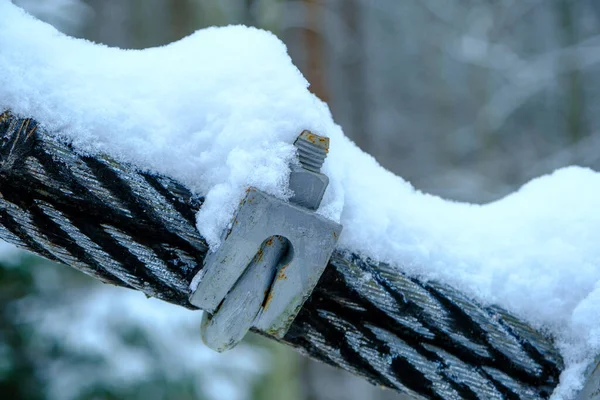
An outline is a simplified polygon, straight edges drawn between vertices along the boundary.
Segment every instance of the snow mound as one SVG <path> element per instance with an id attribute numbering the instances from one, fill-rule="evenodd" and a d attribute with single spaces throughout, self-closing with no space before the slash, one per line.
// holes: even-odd
<path id="1" fill-rule="evenodd" d="M 273 35 L 265 31 L 238 26 L 202 30 L 181 41 L 162 47 L 138 51 L 116 49 L 65 36 L 51 26 L 34 19 L 6 0 L 0 0 L 0 108 L 9 109 L 18 114 L 36 117 L 50 132 L 57 132 L 84 153 L 107 153 L 120 160 L 177 178 L 194 190 L 207 195 L 206 209 L 201 216 L 202 233 L 212 245 L 218 244 L 221 229 L 233 211 L 242 187 L 249 183 L 278 197 L 289 196 L 285 189 L 289 172 L 288 165 L 294 154 L 293 140 L 302 128 L 325 133 L 329 128 L 323 123 L 332 121 L 328 109 L 306 90 L 308 83 L 291 62 L 284 45 Z"/>
<path id="2" fill-rule="evenodd" d="M 410 184 L 382 168 L 372 157 L 360 151 L 335 124 L 326 105 L 309 93 L 306 81 L 292 63 L 283 44 L 271 33 L 239 26 L 205 29 L 167 46 L 139 51 L 115 49 L 68 37 L 29 16 L 6 0 L 0 0 L 0 108 L 8 108 L 21 115 L 33 117 L 85 153 L 104 153 L 147 170 L 169 175 L 207 197 L 198 219 L 199 230 L 213 248 L 219 244 L 219 237 L 249 184 L 280 198 L 287 198 L 288 165 L 294 158 L 293 140 L 304 128 L 331 138 L 331 149 L 323 170 L 332 180 L 319 212 L 345 225 L 339 246 L 376 260 L 387 262 L 412 275 L 446 282 L 489 304 L 498 304 L 556 335 L 567 363 L 556 398 L 568 397 L 580 384 L 582 366 L 600 352 L 600 239 L 600 173 L 574 166 L 537 179 L 503 200 L 485 205 L 456 203 L 415 191 Z"/>

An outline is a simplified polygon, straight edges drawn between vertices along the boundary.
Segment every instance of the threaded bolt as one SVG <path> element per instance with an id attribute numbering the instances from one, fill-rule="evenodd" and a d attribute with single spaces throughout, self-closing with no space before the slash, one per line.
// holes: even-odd
<path id="1" fill-rule="evenodd" d="M 300 163 L 304 169 L 317 173 L 319 173 L 327 155 L 329 148 L 329 138 L 317 135 L 307 130 L 305 130 L 299 135 L 294 144 L 298 150 L 298 158 Z"/>

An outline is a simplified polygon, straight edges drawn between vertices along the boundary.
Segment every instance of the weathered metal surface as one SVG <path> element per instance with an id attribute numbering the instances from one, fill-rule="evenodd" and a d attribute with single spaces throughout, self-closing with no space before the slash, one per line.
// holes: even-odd
<path id="1" fill-rule="evenodd" d="M 547 398 L 557 384 L 562 361 L 551 340 L 501 309 L 483 306 L 448 287 L 408 277 L 389 265 L 374 263 L 347 252 L 335 251 L 322 277 L 282 341 L 312 357 L 363 376 L 374 383 L 422 398 L 443 399 L 528 399 Z M 193 195 L 184 187 L 170 179 L 141 173 L 103 157 L 79 157 L 66 145 L 50 137 L 32 121 L 5 114 L 0 121 L 0 237 L 50 259 L 66 263 L 108 282 L 142 291 L 147 294 L 189 308 L 194 308 L 188 301 L 189 290 L 181 288 L 181 280 L 189 282 L 201 268 L 206 250 L 206 244 L 194 228 L 194 214 L 202 205 L 202 198 Z M 172 220 L 167 222 L 163 212 L 170 213 Z M 144 199 L 142 193 L 155 197 Z"/>
<path id="2" fill-rule="evenodd" d="M 224 311 L 218 307 L 230 294 L 239 295 L 248 291 L 263 290 L 264 278 L 255 274 L 246 274 L 247 286 L 240 287 L 236 284 L 261 248 L 261 244 L 267 239 L 278 236 L 286 238 L 289 242 L 288 258 L 283 260 L 275 275 L 263 306 L 258 304 L 256 316 L 253 326 L 264 332 L 282 339 L 296 314 L 317 283 L 327 264 L 341 231 L 341 226 L 321 216 L 304 209 L 274 198 L 254 189 L 249 189 L 246 197 L 242 203 L 221 246 L 218 250 L 208 255 L 203 273 L 196 290 L 190 299 L 192 304 L 213 314 L 213 318 L 217 318 Z M 223 343 L 217 347 L 223 349 L 228 347 Z M 257 282 L 253 286 L 250 281 Z"/>
<path id="3" fill-rule="evenodd" d="M 293 193 L 290 202 L 310 210 L 315 210 L 319 207 L 329 182 L 328 177 L 319 171 L 326 157 L 329 150 L 329 138 L 316 135 L 308 131 L 303 131 L 294 144 L 297 148 L 298 160 L 301 166 L 292 166 L 292 170 L 290 174 L 289 187 Z"/>
<path id="4" fill-rule="evenodd" d="M 578 395 L 576 400 L 600 400 L 600 355 L 594 361 L 587 369 L 585 373 L 586 377 L 586 381 L 585 385 L 581 391 Z"/>
<path id="5" fill-rule="evenodd" d="M 281 266 L 280 260 L 284 259 L 285 255 L 288 250 L 289 242 L 281 236 L 274 236 L 265 240 L 256 254 L 241 276 L 236 282 L 234 287 L 223 300 L 219 306 L 217 314 L 204 313 L 201 332 L 204 342 L 212 349 L 220 352 L 231 348 L 241 341 L 252 326 L 263 307 L 268 305 L 271 300 L 270 291 L 276 274 Z M 204 286 L 201 290 L 206 291 Z"/>
<path id="6" fill-rule="evenodd" d="M 282 201 L 251 187 L 247 191 L 229 227 L 224 233 L 220 248 L 206 256 L 203 268 L 193 280 L 190 302 L 208 313 L 203 320 L 201 332 L 205 343 L 215 351 L 225 351 L 240 342 L 251 327 L 280 339 L 284 337 L 301 307 L 313 290 L 327 265 L 342 230 L 342 226 L 313 212 L 319 207 L 329 180 L 320 170 L 328 151 L 329 139 L 304 130 L 295 142 L 300 167 L 292 168 L 290 179 L 290 188 L 294 193 L 289 202 Z"/>

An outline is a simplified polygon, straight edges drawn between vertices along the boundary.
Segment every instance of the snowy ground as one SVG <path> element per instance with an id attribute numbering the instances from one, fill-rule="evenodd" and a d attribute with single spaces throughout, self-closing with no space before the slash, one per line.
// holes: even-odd
<path id="1" fill-rule="evenodd" d="M 99 387 L 112 389 L 117 393 L 152 388 L 145 398 L 160 399 L 171 395 L 169 388 L 182 383 L 189 387 L 195 398 L 214 400 L 228 399 L 237 400 L 250 400 L 253 386 L 266 372 L 269 366 L 269 356 L 266 350 L 244 343 L 222 356 L 203 345 L 200 338 L 201 313 L 189 310 L 152 298 L 147 298 L 140 292 L 107 285 L 91 285 L 86 281 L 77 285 L 65 285 L 64 280 L 68 273 L 41 260 L 32 271 L 37 288 L 34 292 L 8 305 L 17 325 L 35 327 L 30 351 L 36 354 L 36 371 L 47 385 L 46 394 L 49 399 L 63 400 L 85 398 L 85 393 Z M 0 268 L 17 268 L 22 264 L 23 251 L 0 240 Z M 151 381 L 160 379 L 159 388 L 151 385 Z"/>
<path id="2" fill-rule="evenodd" d="M 580 383 L 581 370 L 600 349 L 600 212 L 600 173 L 574 166 L 532 181 L 516 193 L 494 203 L 481 206 L 448 201 L 415 191 L 410 184 L 380 167 L 375 160 L 351 143 L 332 119 L 327 107 L 307 91 L 307 82 L 291 62 L 283 44 L 271 33 L 243 27 L 205 29 L 169 46 L 138 51 L 126 51 L 69 38 L 22 12 L 7 0 L 0 1 L 0 107 L 39 120 L 49 130 L 72 142 L 80 152 L 93 153 L 105 152 L 141 168 L 173 176 L 207 198 L 198 218 L 198 228 L 213 248 L 219 245 L 219 237 L 249 184 L 283 199 L 287 197 L 288 164 L 294 160 L 293 140 L 304 128 L 331 138 L 331 150 L 323 170 L 332 181 L 319 212 L 345 225 L 339 245 L 376 260 L 386 261 L 411 274 L 447 282 L 486 303 L 501 305 L 556 335 L 567 363 L 556 398 L 567 398 Z"/>
<path id="3" fill-rule="evenodd" d="M 222 356 L 203 345 L 200 338 L 200 313 L 174 306 L 156 299 L 148 299 L 141 293 L 105 285 L 97 285 L 91 292 L 82 290 L 71 295 L 81 300 L 48 308 L 48 304 L 27 303 L 21 314 L 24 322 L 34 320 L 42 336 L 54 341 L 58 339 L 73 353 L 96 357 L 106 362 L 92 371 L 82 371 L 59 359 L 49 364 L 44 372 L 49 373 L 49 395 L 55 399 L 75 398 L 89 388 L 102 382 L 109 386 L 131 386 L 167 372 L 166 379 L 177 382 L 188 378 L 198 397 L 213 400 L 227 399 L 244 400 L 251 398 L 252 384 L 266 372 L 267 364 L 267 353 L 244 344 Z M 122 336 L 127 329 L 142 329 L 147 337 L 151 353 L 124 340 Z M 161 398 L 157 392 L 153 398 Z"/>

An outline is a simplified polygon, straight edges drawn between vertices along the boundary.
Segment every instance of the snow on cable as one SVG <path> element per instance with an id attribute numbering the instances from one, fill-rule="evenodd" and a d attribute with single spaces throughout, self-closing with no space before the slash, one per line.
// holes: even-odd
<path id="1" fill-rule="evenodd" d="M 199 230 L 213 249 L 219 245 L 219 238 L 249 184 L 284 200 L 290 196 L 287 184 L 290 163 L 294 158 L 293 141 L 305 128 L 331 139 L 331 150 L 322 170 L 332 181 L 318 212 L 344 225 L 340 246 L 377 261 L 384 261 L 412 275 L 448 283 L 483 302 L 501 306 L 555 335 L 567 365 L 555 397 L 567 397 L 580 384 L 581 369 L 600 349 L 600 174 L 586 168 L 570 167 L 532 181 L 511 196 L 483 206 L 450 201 L 416 191 L 410 184 L 381 167 L 375 160 L 352 143 L 333 120 L 328 107 L 308 91 L 308 83 L 292 63 L 284 45 L 272 33 L 240 26 L 203 29 L 171 45 L 143 50 L 120 50 L 65 36 L 52 27 L 33 18 L 7 0 L 0 0 L 0 108 L 38 120 L 45 128 L 73 144 L 80 153 L 105 153 L 139 168 L 173 177 L 207 198 L 197 218 Z"/>

